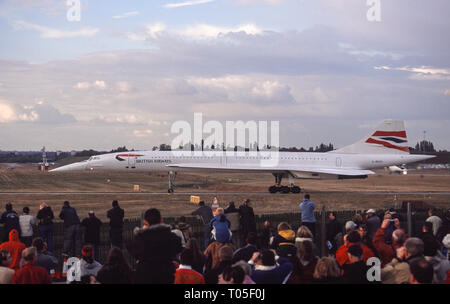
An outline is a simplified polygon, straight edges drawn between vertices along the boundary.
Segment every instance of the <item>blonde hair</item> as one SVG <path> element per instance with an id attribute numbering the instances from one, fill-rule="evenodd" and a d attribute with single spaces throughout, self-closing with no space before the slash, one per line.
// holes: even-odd
<path id="1" fill-rule="evenodd" d="M 339 277 L 340 275 L 340 271 L 338 266 L 334 258 L 330 257 L 323 257 L 317 262 L 313 276 L 313 278 L 318 279 L 328 278 L 333 277 Z"/>
<path id="2" fill-rule="evenodd" d="M 297 231 L 297 237 L 302 238 L 308 238 L 312 239 L 313 237 L 311 230 L 308 227 L 304 226 L 300 226 Z"/>
<path id="3" fill-rule="evenodd" d="M 217 208 L 217 213 L 220 214 L 224 214 L 224 209 L 222 208 Z"/>

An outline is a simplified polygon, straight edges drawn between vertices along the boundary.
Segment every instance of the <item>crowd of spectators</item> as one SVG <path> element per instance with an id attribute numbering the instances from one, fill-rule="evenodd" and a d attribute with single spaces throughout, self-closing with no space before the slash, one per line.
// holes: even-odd
<path id="1" fill-rule="evenodd" d="M 203 202 L 190 214 L 199 216 L 203 223 L 204 243 L 194 237 L 191 227 L 184 216 L 169 225 L 165 224 L 160 211 L 154 208 L 148 209 L 143 215 L 142 226 L 134 229 L 132 239 L 126 242 L 122 240 L 124 211 L 115 200 L 106 215 L 110 220 L 110 236 L 111 248 L 103 266 L 98 260 L 101 221 L 91 210 L 86 218 L 80 220 L 76 211 L 68 201 L 64 201 L 59 217 L 64 223 L 64 236 L 63 257 L 65 262 L 68 256 L 78 257 L 78 261 L 66 269 L 67 283 L 76 284 L 286 284 L 375 284 L 379 283 L 398 284 L 450 283 L 450 266 L 448 249 L 450 245 L 450 210 L 440 217 L 431 209 L 420 233 L 413 236 L 407 234 L 396 211 L 390 208 L 381 214 L 370 208 L 363 214 L 357 214 L 348 222 L 342 223 L 335 212 L 329 212 L 326 232 L 327 254 L 321 257 L 316 237 L 315 205 L 308 194 L 299 205 L 302 215 L 296 232 L 287 221 L 278 223 L 275 230 L 269 221 L 265 221 L 261 231 L 257 231 L 254 211 L 248 199 L 237 208 L 232 201 L 226 209 L 219 208 L 214 211 Z M 9 202 L 1 219 L 5 230 L 4 241 L 0 246 L 0 284 L 48 284 L 54 282 L 54 273 L 60 263 L 53 253 L 53 211 L 47 204 L 42 203 L 35 219 L 27 206 L 23 210 L 23 215 L 18 215 Z M 239 217 L 239 233 L 246 242 L 239 249 L 232 237 L 231 223 L 227 216 L 236 212 Z M 33 236 L 33 225 L 38 225 L 39 236 Z M 127 262 L 126 253 L 133 257 L 133 266 Z M 84 227 L 84 242 L 80 228 Z"/>

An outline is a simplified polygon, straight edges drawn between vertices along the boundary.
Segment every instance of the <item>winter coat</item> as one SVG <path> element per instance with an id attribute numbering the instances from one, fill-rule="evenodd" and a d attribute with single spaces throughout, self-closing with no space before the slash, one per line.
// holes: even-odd
<path id="1" fill-rule="evenodd" d="M 2 214 L 2 215 L 0 219 L 0 223 L 4 223 L 4 228 L 5 236 L 9 234 L 10 231 L 14 229 L 18 231 L 20 235 L 21 230 L 20 227 L 19 215 L 14 211 L 7 211 Z"/>
<path id="2" fill-rule="evenodd" d="M 299 259 L 298 258 L 296 259 L 294 264 L 293 265 L 293 271 L 288 281 L 288 284 L 309 284 L 313 283 L 313 276 L 318 259 L 319 258 L 315 257 L 309 262 L 303 262 Z"/>
<path id="3" fill-rule="evenodd" d="M 450 264 L 449 260 L 438 251 L 435 256 L 425 256 L 425 259 L 432 264 L 434 271 L 433 279 L 432 283 L 440 284 L 444 284 L 447 276 L 447 273 L 450 269 Z"/>
<path id="4" fill-rule="evenodd" d="M 402 244 L 395 243 L 389 244 L 386 243 L 386 237 L 385 239 L 386 229 L 382 228 L 379 228 L 376 233 L 374 238 L 372 241 L 372 243 L 377 252 L 379 259 L 380 257 L 381 263 L 381 267 L 383 267 L 387 264 L 392 261 L 392 260 L 396 255 L 396 250 L 402 246 Z"/>
<path id="5" fill-rule="evenodd" d="M 80 221 L 76 211 L 73 207 L 67 206 L 63 206 L 59 216 L 64 222 L 64 227 L 71 227 L 69 226 L 80 224 Z"/>
<path id="6" fill-rule="evenodd" d="M 281 284 L 285 282 L 287 277 L 291 273 L 293 269 L 293 265 L 286 259 L 279 257 L 278 262 L 279 266 L 276 265 L 272 266 L 256 265 L 252 271 L 251 279 L 257 284 Z"/>
<path id="7" fill-rule="evenodd" d="M 110 220 L 110 227 L 113 228 L 123 228 L 123 222 L 124 214 L 124 210 L 118 206 L 114 207 L 107 212 L 107 216 Z"/>
<path id="8" fill-rule="evenodd" d="M 256 224 L 254 212 L 252 207 L 244 205 L 239 206 L 239 220 L 244 236 L 245 236 L 250 232 L 256 232 Z"/>
<path id="9" fill-rule="evenodd" d="M 100 242 L 100 231 L 102 224 L 102 222 L 96 217 L 91 215 L 87 218 L 83 219 L 82 223 L 81 221 L 81 226 L 85 227 L 85 243 L 90 244 L 99 244 Z"/>
<path id="10" fill-rule="evenodd" d="M 174 283 L 177 284 L 205 284 L 205 281 L 203 275 L 202 275 L 191 268 L 190 266 L 180 265 L 180 267 L 176 270 Z"/>
<path id="11" fill-rule="evenodd" d="M 135 230 L 135 235 L 131 247 L 131 251 L 138 261 L 136 266 L 135 283 L 140 284 L 163 283 L 171 285 L 174 281 L 175 266 L 172 262 L 175 258 L 177 254 L 181 252 L 182 248 L 180 238 L 171 232 L 171 226 L 160 223 L 144 228 Z"/>
<path id="12" fill-rule="evenodd" d="M 39 225 L 48 225 L 53 224 L 54 215 L 52 210 L 51 207 L 48 206 L 38 211 L 38 213 L 36 217 L 39 221 Z"/>
<path id="13" fill-rule="evenodd" d="M 284 230 L 278 231 L 278 234 L 274 237 L 271 245 L 270 246 L 271 249 L 275 249 L 277 253 L 280 257 L 284 257 L 286 258 L 290 257 L 295 256 L 297 252 L 297 248 L 295 245 L 295 233 L 293 230 L 287 229 L 289 230 Z"/>
<path id="14" fill-rule="evenodd" d="M 211 207 L 205 205 L 200 207 L 191 213 L 191 215 L 198 215 L 202 218 L 203 224 L 207 225 L 208 224 L 209 224 L 213 217 L 213 215 Z"/>
<path id="15" fill-rule="evenodd" d="M 36 221 L 34 217 L 26 214 L 24 215 L 19 216 L 19 222 L 20 224 L 21 232 L 20 236 L 23 237 L 32 237 L 33 235 L 33 227 L 36 223 Z"/>
<path id="16" fill-rule="evenodd" d="M 14 229 L 10 231 L 9 236 L 9 241 L 5 242 L 0 245 L 0 250 L 5 250 L 9 251 L 10 254 L 12 258 L 11 266 L 10 264 L 9 268 L 17 270 L 20 266 L 20 262 L 22 257 L 22 251 L 26 248 L 24 244 L 19 241 L 19 234 L 17 230 Z"/>
<path id="17" fill-rule="evenodd" d="M 381 224 L 380 218 L 376 215 L 373 215 L 367 219 L 366 223 L 368 231 L 368 235 L 370 239 L 373 239 L 375 235 L 379 228 L 380 228 Z"/>
<path id="18" fill-rule="evenodd" d="M 37 266 L 30 262 L 26 262 L 21 268 L 16 271 L 11 280 L 11 284 L 51 284 L 52 281 L 50 276 L 44 268 Z"/>
<path id="19" fill-rule="evenodd" d="M 226 243 L 225 243 L 214 241 L 207 247 L 204 253 L 206 259 L 205 272 L 213 268 L 215 268 L 219 265 L 220 261 L 220 257 L 219 252 L 221 247 L 227 246 L 231 247 L 234 252 L 236 249 L 235 245 L 230 242 Z"/>
<path id="20" fill-rule="evenodd" d="M 231 233 L 230 229 L 231 225 L 230 221 L 227 219 L 225 215 L 221 214 L 220 214 L 216 216 L 210 221 L 210 225 L 213 231 L 212 232 L 214 236 L 216 241 L 224 243 L 230 241 L 231 237 Z"/>
<path id="21" fill-rule="evenodd" d="M 395 258 L 383 268 L 381 270 L 381 280 L 383 284 L 401 284 L 410 283 L 410 269 L 409 264 L 415 260 L 424 258 L 422 256 L 415 257 L 411 257 L 405 261 L 401 261 Z"/>
<path id="22" fill-rule="evenodd" d="M 51 269 L 55 270 L 58 266 L 58 260 L 54 256 L 46 254 L 41 252 L 37 252 L 36 260 L 34 265 L 42 267 L 46 269 L 49 274 Z"/>
<path id="23" fill-rule="evenodd" d="M 351 264 L 347 264 L 343 266 L 344 276 L 343 274 L 343 279 L 345 283 L 350 284 L 365 284 L 370 283 L 367 279 L 367 274 L 370 267 L 366 265 L 364 261 L 360 261 Z"/>
<path id="24" fill-rule="evenodd" d="M 253 245 L 249 244 L 239 249 L 234 252 L 232 262 L 233 264 L 241 260 L 248 262 L 256 251 L 258 251 L 258 249 Z"/>
<path id="25" fill-rule="evenodd" d="M 336 260 L 341 267 L 346 264 L 349 264 L 349 259 L 347 253 L 348 248 L 349 248 L 353 245 L 360 245 L 363 250 L 363 262 L 366 263 L 368 259 L 375 256 L 373 252 L 365 245 L 360 242 L 356 242 L 358 243 L 348 243 L 347 245 L 343 245 L 337 250 L 336 255 Z"/>

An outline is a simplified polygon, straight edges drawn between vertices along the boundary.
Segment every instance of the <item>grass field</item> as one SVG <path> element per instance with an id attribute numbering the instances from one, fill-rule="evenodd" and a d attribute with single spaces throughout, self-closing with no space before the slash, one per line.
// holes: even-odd
<path id="1" fill-rule="evenodd" d="M 320 209 L 323 204 L 330 210 L 364 210 L 370 208 L 387 208 L 401 205 L 403 200 L 419 200 L 436 205 L 438 207 L 450 208 L 450 174 L 449 170 L 417 171 L 407 176 L 390 175 L 381 170 L 375 175 L 363 180 L 297 180 L 296 184 L 303 188 L 302 194 L 268 194 L 267 189 L 274 181 L 270 174 L 216 174 L 182 173 L 177 175 L 175 194 L 167 194 L 168 179 L 166 174 L 107 172 L 102 171 L 61 173 L 40 172 L 28 166 L 11 170 L 3 166 L 0 170 L 0 208 L 3 209 L 6 202 L 12 202 L 16 211 L 21 211 L 24 206 L 29 206 L 32 214 L 36 214 L 40 203 L 44 201 L 51 205 L 55 213 L 59 213 L 64 200 L 70 201 L 72 206 L 76 208 L 81 219 L 86 216 L 89 210 L 94 210 L 99 218 L 106 219 L 106 211 L 111 208 L 111 201 L 116 198 L 126 213 L 127 218 L 139 217 L 142 212 L 151 207 L 159 208 L 164 216 L 177 216 L 190 214 L 197 206 L 189 203 L 190 194 L 198 195 L 209 204 L 216 193 L 222 207 L 232 200 L 239 206 L 244 199 L 250 198 L 256 214 L 277 213 L 297 211 L 297 206 L 302 199 L 305 191 L 311 194 L 311 198 Z M 141 192 L 133 192 L 133 185 L 140 185 Z"/>

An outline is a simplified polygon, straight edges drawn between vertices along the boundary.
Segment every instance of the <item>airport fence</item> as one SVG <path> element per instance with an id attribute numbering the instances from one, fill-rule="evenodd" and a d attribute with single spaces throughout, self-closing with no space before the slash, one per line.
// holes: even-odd
<path id="1" fill-rule="evenodd" d="M 401 226 L 407 230 L 409 236 L 417 236 L 421 231 L 422 226 L 428 216 L 425 209 L 415 209 L 410 207 L 405 210 L 405 208 L 396 210 L 400 218 Z M 280 222 L 287 222 L 295 232 L 301 225 L 301 212 L 286 213 L 257 215 L 255 217 L 258 236 L 262 231 L 265 221 L 270 221 L 274 230 Z M 314 241 L 320 250 L 322 256 L 327 255 L 326 238 L 326 224 L 328 221 L 328 214 L 331 210 L 323 209 L 315 212 L 316 222 L 316 232 L 314 237 Z M 128 252 L 125 245 L 132 240 L 134 227 L 141 227 L 142 222 L 142 218 L 133 218 L 124 220 L 123 234 L 124 248 L 124 253 L 130 265 L 135 265 L 135 260 Z M 98 261 L 102 264 L 105 262 L 109 251 L 111 247 L 109 232 L 109 222 L 104 222 L 101 227 L 101 241 L 98 251 Z M 54 254 L 60 261 L 62 270 L 62 260 L 61 256 L 64 242 L 64 229 L 63 222 L 57 221 L 54 224 Z M 196 237 L 201 247 L 204 243 L 203 224 L 199 217 L 187 216 L 185 221 L 191 226 L 192 232 L 192 237 Z M 228 217 L 233 218 L 232 230 L 233 234 L 232 239 L 233 243 L 238 247 L 244 246 L 244 236 L 240 234 L 238 221 L 236 224 L 237 214 L 227 214 Z M 347 221 L 352 220 L 355 214 L 360 214 L 364 217 L 365 215 L 364 210 L 348 210 L 346 211 L 335 211 L 337 219 L 344 225 Z M 166 217 L 162 220 L 167 224 L 177 222 L 178 218 L 172 217 Z M 386 210 L 377 210 L 377 214 L 382 221 Z M 441 217 L 446 210 L 437 208 L 436 214 Z M 3 229 L 3 225 L 0 228 L 0 236 L 4 236 Z M 40 236 L 37 227 L 35 227 L 35 236 Z M 82 228 L 82 243 L 84 240 L 84 231 Z"/>

